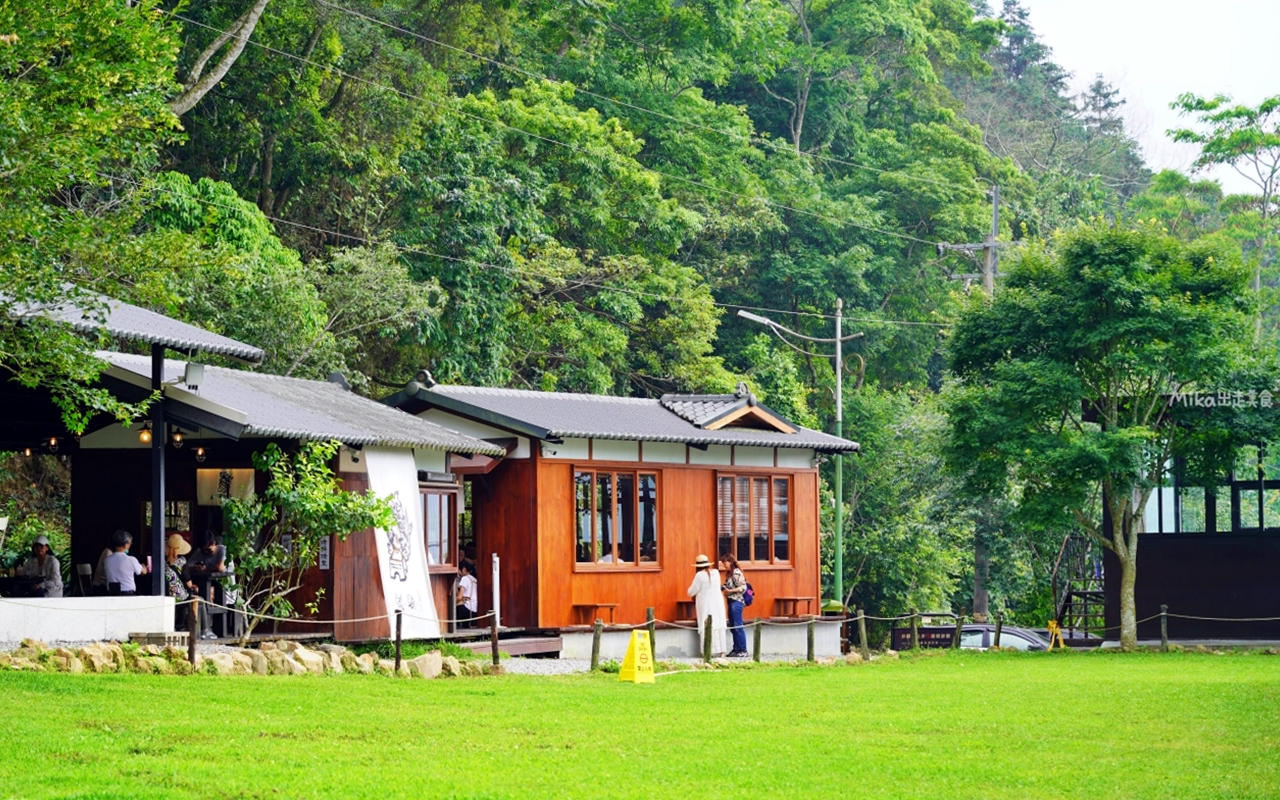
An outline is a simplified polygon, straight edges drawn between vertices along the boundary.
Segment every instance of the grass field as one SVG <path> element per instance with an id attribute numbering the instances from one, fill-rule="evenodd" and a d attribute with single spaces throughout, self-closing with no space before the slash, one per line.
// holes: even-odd
<path id="1" fill-rule="evenodd" d="M 1280 795 L 1280 657 L 1260 655 L 940 653 L 855 667 L 775 666 L 662 676 L 655 687 L 618 684 L 615 676 L 491 677 L 426 682 L 348 676 L 277 678 L 0 673 L 0 797 L 279 798 L 694 797 L 1169 798 L 1274 798 Z"/>

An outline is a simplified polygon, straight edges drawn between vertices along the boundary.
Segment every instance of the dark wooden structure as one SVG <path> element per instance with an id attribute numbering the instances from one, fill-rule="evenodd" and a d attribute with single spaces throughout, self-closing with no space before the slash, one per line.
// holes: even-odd
<path id="1" fill-rule="evenodd" d="M 1280 621 L 1260 619 L 1280 616 L 1280 449 L 1252 446 L 1241 450 L 1233 472 L 1210 487 L 1184 481 L 1177 464 L 1167 485 L 1153 489 L 1146 508 L 1138 548 L 1138 570 L 1135 591 L 1136 614 L 1139 620 L 1159 614 L 1163 604 L 1171 614 L 1208 619 L 1189 619 L 1173 616 L 1168 620 L 1169 636 L 1174 639 L 1280 639 Z M 1120 564 L 1109 550 L 1104 555 L 1106 638 L 1118 640 Z M 1160 635 L 1158 618 L 1138 625 L 1138 639 L 1157 640 Z"/>

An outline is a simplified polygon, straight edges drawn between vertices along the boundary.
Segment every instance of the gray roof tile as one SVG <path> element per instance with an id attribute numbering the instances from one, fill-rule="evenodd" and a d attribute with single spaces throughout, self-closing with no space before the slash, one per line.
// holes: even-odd
<path id="1" fill-rule="evenodd" d="M 242 412 L 247 416 L 245 432 L 250 435 L 313 440 L 336 439 L 350 445 L 373 445 L 407 447 L 498 456 L 506 454 L 504 448 L 464 435 L 353 393 L 333 383 L 280 376 L 234 369 L 206 366 L 198 394 L 202 399 Z M 98 355 L 116 366 L 150 379 L 150 357 L 104 352 Z M 182 376 L 185 361 L 166 360 L 164 382 L 174 382 Z"/>
<path id="2" fill-rule="evenodd" d="M 437 385 L 430 388 L 419 388 L 412 394 L 401 392 L 383 401 L 414 411 L 431 406 L 462 414 L 538 438 L 587 438 L 800 448 L 811 448 L 821 452 L 849 452 L 859 449 L 855 442 L 798 426 L 794 434 L 738 427 L 728 427 L 711 431 L 701 429 L 687 418 L 667 409 L 659 399 L 635 398 L 466 386 Z M 674 396 L 668 395 L 666 401 L 671 403 Z M 704 396 L 695 402 L 706 402 Z"/>
<path id="3" fill-rule="evenodd" d="M 15 306 L 10 312 L 17 317 L 39 316 L 64 322 L 76 330 L 88 333 L 104 331 L 114 338 L 162 345 L 178 351 L 199 352 L 227 356 L 252 363 L 260 363 L 265 355 L 261 349 L 140 307 L 102 296 L 103 312 L 82 308 L 69 302 L 52 307 Z"/>

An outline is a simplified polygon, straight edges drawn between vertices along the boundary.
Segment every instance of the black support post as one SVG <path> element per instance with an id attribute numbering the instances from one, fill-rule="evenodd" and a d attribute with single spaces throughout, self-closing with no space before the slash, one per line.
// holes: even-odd
<path id="1" fill-rule="evenodd" d="M 149 415 L 152 423 L 151 460 L 152 469 L 151 494 L 151 539 L 150 548 L 152 567 L 150 578 L 152 596 L 163 596 L 165 592 L 164 571 L 165 540 L 165 497 L 166 493 L 165 462 L 166 432 L 162 396 L 153 403 Z M 160 391 L 163 383 L 164 357 L 164 345 L 153 344 L 151 349 L 152 365 L 151 386 L 153 391 Z"/>

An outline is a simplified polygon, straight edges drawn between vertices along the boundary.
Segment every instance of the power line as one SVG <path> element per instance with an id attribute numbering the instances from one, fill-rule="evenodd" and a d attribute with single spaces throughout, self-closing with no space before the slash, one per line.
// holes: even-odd
<path id="1" fill-rule="evenodd" d="M 589 156 L 599 155 L 586 149 L 531 132 L 506 123 L 461 110 L 451 105 L 432 100 L 426 97 L 372 81 L 353 74 L 249 39 L 247 43 L 265 51 L 285 57 L 350 79 L 374 87 L 471 119 L 522 134 L 547 143 Z M 771 207 L 874 233 L 936 247 L 938 242 L 925 239 L 909 234 L 881 229 L 778 203 L 761 196 L 748 195 L 708 184 L 697 180 L 660 171 L 637 163 L 637 168 L 669 180 L 680 182 L 747 201 L 762 203 Z M 177 19 L 221 35 L 228 35 L 227 31 L 188 18 L 171 11 L 166 13 Z"/>
<path id="2" fill-rule="evenodd" d="M 420 247 L 406 246 L 395 243 L 332 230 L 269 215 L 259 210 L 264 218 L 272 222 L 355 242 L 367 246 L 390 246 L 402 255 L 420 255 L 487 269 L 499 270 L 518 277 L 535 278 L 546 278 L 550 276 L 532 271 L 433 251 Z M 145 191 L 158 191 L 187 200 L 194 200 L 212 207 L 235 211 L 244 210 L 234 206 L 199 197 L 182 194 L 166 187 L 154 184 L 145 184 L 127 177 L 107 174 L 108 179 L 123 182 Z M 642 291 L 574 279 L 574 285 L 671 302 L 693 303 L 690 298 Z M 817 318 L 834 318 L 830 315 L 814 312 L 778 309 L 722 302 L 711 299 L 710 304 L 717 307 Z M 866 318 L 844 317 L 849 320 L 893 325 L 914 326 L 948 327 L 950 323 L 883 319 L 871 317 Z"/>
<path id="3" fill-rule="evenodd" d="M 731 131 L 723 130 L 588 90 L 570 81 L 550 78 L 539 73 L 458 47 L 366 14 L 325 0 L 315 0 L 320 4 L 349 15 L 389 29 L 467 56 L 532 79 L 568 84 L 578 93 L 680 124 L 742 141 L 758 143 L 778 151 L 877 173 L 964 191 L 978 191 L 980 187 L 932 179 L 903 172 L 875 167 L 823 154 L 801 151 L 760 135 L 746 135 Z"/>

